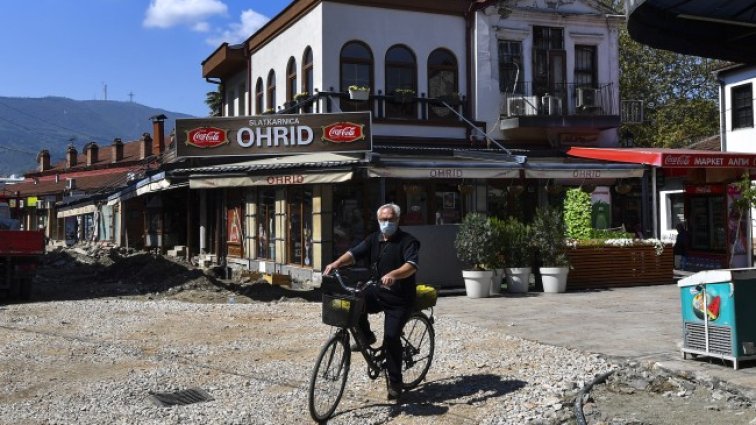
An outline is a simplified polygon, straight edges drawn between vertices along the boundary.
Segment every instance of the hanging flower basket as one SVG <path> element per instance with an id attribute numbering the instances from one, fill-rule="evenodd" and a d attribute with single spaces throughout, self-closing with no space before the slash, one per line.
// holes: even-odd
<path id="1" fill-rule="evenodd" d="M 355 86 L 350 86 L 349 89 L 350 99 L 353 100 L 365 101 L 369 99 L 369 87 Z"/>

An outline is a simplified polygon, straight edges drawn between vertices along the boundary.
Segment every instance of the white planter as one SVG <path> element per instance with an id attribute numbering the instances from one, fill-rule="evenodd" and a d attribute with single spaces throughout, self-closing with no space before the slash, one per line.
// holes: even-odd
<path id="1" fill-rule="evenodd" d="M 561 293 L 566 291 L 567 277 L 569 271 L 569 267 L 541 267 L 540 270 L 544 292 L 549 293 Z"/>
<path id="2" fill-rule="evenodd" d="M 493 272 L 492 281 L 490 291 L 490 295 L 497 295 L 501 293 L 501 286 L 502 280 L 504 276 L 504 269 L 494 269 Z"/>
<path id="3" fill-rule="evenodd" d="M 349 92 L 351 101 L 352 100 L 357 100 L 364 101 L 369 99 L 369 91 L 365 90 L 351 90 L 350 88 Z"/>
<path id="4" fill-rule="evenodd" d="M 491 281 L 492 281 L 493 271 L 488 270 L 484 271 L 468 270 L 463 270 L 462 273 L 465 283 L 467 297 L 472 298 L 481 298 L 488 297 L 490 293 Z"/>
<path id="5" fill-rule="evenodd" d="M 505 268 L 508 292 L 513 293 L 526 293 L 528 292 L 530 276 L 532 271 L 531 267 L 521 267 L 517 268 Z"/>

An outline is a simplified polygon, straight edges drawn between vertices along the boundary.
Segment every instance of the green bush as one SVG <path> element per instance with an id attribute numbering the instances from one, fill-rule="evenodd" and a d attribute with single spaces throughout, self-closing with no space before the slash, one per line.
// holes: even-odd
<path id="1" fill-rule="evenodd" d="M 530 267 L 533 253 L 533 245 L 531 227 L 514 218 L 511 218 L 502 224 L 504 237 L 504 259 L 506 267 Z"/>
<path id="2" fill-rule="evenodd" d="M 566 234 L 569 238 L 576 239 L 587 239 L 591 237 L 592 230 L 592 208 L 590 195 L 579 188 L 573 188 L 567 190 L 564 202 L 564 220 L 566 227 Z"/>
<path id="3" fill-rule="evenodd" d="M 558 267 L 569 266 L 569 260 L 566 253 L 567 249 L 566 234 L 565 224 L 561 213 L 557 210 L 550 208 L 537 208 L 532 225 L 533 242 L 536 248 L 542 264 L 545 267 Z"/>
<path id="4" fill-rule="evenodd" d="M 495 239 L 494 231 L 491 222 L 485 215 L 477 213 L 470 213 L 465 216 L 460 226 L 454 243 L 458 258 L 463 262 L 471 266 L 473 270 L 490 270 L 493 264 L 496 264 Z"/>

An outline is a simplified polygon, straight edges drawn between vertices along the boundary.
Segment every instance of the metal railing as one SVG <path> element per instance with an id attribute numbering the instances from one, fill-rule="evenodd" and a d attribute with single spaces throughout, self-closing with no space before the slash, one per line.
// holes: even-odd
<path id="1" fill-rule="evenodd" d="M 520 82 L 510 92 L 502 93 L 501 116 L 556 116 L 579 115 L 618 115 L 619 111 L 615 96 L 613 83 L 601 84 L 597 87 L 589 87 L 572 83 L 552 85 L 549 90 L 536 89 L 532 83 L 526 82 Z"/>

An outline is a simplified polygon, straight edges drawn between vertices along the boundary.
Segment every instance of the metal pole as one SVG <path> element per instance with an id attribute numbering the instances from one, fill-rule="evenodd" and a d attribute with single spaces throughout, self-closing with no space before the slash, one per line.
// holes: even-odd
<path id="1" fill-rule="evenodd" d="M 656 168 L 652 166 L 651 173 L 651 185 L 652 207 L 651 211 L 652 215 L 652 222 L 653 232 L 654 238 L 659 238 L 658 219 L 659 214 L 658 207 L 658 198 L 656 172 Z"/>

